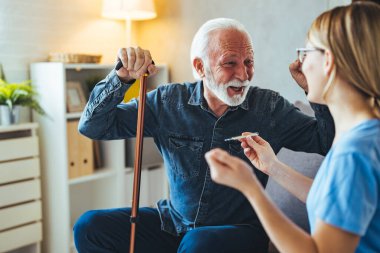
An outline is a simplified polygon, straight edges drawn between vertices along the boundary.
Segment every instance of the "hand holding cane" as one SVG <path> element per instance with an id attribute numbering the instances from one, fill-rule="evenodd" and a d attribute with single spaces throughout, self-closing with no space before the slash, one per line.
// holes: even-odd
<path id="1" fill-rule="evenodd" d="M 144 120 L 144 116 L 146 96 L 146 86 L 147 78 L 148 74 L 146 73 L 141 76 L 140 81 L 139 101 L 138 106 L 138 114 L 136 136 L 135 154 L 134 167 L 133 195 L 132 204 L 132 208 L 130 220 L 131 224 L 130 247 L 129 253 L 134 253 L 135 244 L 136 224 L 138 220 L 138 213 L 140 192 L 141 172 L 142 153 L 143 147 L 143 136 Z M 123 66 L 121 61 L 119 61 L 114 69 L 119 70 Z M 151 64 L 154 64 L 153 60 Z"/>

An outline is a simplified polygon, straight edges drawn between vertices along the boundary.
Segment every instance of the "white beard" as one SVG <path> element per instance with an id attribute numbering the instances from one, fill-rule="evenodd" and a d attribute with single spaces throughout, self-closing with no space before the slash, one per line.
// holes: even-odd
<path id="1" fill-rule="evenodd" d="M 220 84 L 216 83 L 216 82 L 211 72 L 212 71 L 205 71 L 207 72 L 205 85 L 214 93 L 216 97 L 229 106 L 237 106 L 243 103 L 245 99 L 250 86 L 251 86 L 250 82 L 247 80 L 242 82 L 236 79 L 231 81 L 224 84 Z M 227 90 L 229 86 L 238 87 L 244 87 L 244 90 L 242 94 L 237 94 L 231 97 L 228 95 L 228 91 Z"/>

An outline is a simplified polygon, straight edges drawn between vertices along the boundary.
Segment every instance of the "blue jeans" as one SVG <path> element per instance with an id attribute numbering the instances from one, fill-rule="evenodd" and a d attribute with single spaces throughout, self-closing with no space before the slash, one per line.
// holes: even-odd
<path id="1" fill-rule="evenodd" d="M 152 208 L 139 208 L 139 220 L 136 227 L 136 232 L 135 253 L 169 253 L 173 252 L 202 253 L 221 253 L 225 252 L 236 253 L 244 252 L 257 253 L 267 252 L 268 240 L 267 236 L 258 230 L 250 226 L 243 225 L 209 226 L 196 228 L 180 236 L 175 236 L 161 230 L 161 223 L 157 209 Z M 129 253 L 130 227 L 130 208 L 119 208 L 115 209 L 88 211 L 79 218 L 74 227 L 74 238 L 75 244 L 79 253 L 105 253 L 112 252 Z"/>

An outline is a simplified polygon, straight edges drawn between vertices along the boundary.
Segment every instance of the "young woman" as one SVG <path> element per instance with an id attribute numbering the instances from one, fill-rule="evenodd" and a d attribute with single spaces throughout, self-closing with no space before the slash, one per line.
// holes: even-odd
<path id="1" fill-rule="evenodd" d="M 308 84 L 308 100 L 317 103 L 327 104 L 335 122 L 336 134 L 333 145 L 322 164 L 314 181 L 303 176 L 279 161 L 268 143 L 258 136 L 244 138 L 241 143 L 245 153 L 255 167 L 271 176 L 301 199 L 307 198 L 307 208 L 311 229 L 311 236 L 298 228 L 279 211 L 268 198 L 249 165 L 219 149 L 211 150 L 206 156 L 213 180 L 241 191 L 251 203 L 272 241 L 280 251 L 294 253 L 303 252 L 380 252 L 380 76 L 380 6 L 369 2 L 359 2 L 348 6 L 338 7 L 322 14 L 314 21 L 309 31 L 306 48 L 298 50 L 303 72 Z"/>

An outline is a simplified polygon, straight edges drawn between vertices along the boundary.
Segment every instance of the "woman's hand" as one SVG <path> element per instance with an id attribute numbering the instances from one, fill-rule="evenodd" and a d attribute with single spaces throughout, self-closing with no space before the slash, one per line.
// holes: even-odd
<path id="1" fill-rule="evenodd" d="M 273 150 L 268 142 L 263 139 L 259 136 L 253 136 L 240 139 L 242 148 L 244 149 L 244 153 L 254 166 L 258 169 L 266 174 L 270 175 L 271 170 L 274 164 L 278 162 L 278 160 Z M 251 134 L 248 132 L 246 132 L 241 135 L 246 135 Z"/>
<path id="2" fill-rule="evenodd" d="M 236 157 L 232 156 L 225 151 L 221 149 L 214 149 L 206 153 L 205 157 L 210 169 L 212 179 L 216 182 L 236 189 L 244 193 L 251 187 L 256 184 L 260 184 L 253 172 L 253 169 L 246 163 L 242 160 Z"/>

